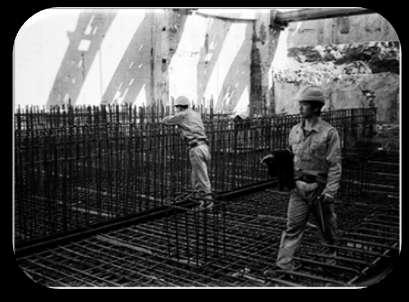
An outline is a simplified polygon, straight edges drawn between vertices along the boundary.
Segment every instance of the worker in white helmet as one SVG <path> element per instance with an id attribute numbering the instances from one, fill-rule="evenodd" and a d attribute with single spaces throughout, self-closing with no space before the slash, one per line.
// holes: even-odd
<path id="1" fill-rule="evenodd" d="M 192 168 L 191 178 L 192 186 L 196 196 L 201 202 L 200 206 L 204 208 L 211 208 L 213 204 L 211 185 L 208 174 L 208 167 L 210 163 L 211 157 L 208 144 L 208 140 L 206 135 L 205 130 L 200 114 L 189 108 L 189 100 L 184 96 L 180 96 L 175 100 L 176 114 L 174 115 L 165 117 L 162 121 L 165 125 L 177 125 L 181 131 L 181 134 L 188 146 L 189 150 L 189 157 Z"/>
<path id="2" fill-rule="evenodd" d="M 282 233 L 276 264 L 279 269 L 290 270 L 298 269 L 299 265 L 294 262 L 293 257 L 296 250 L 299 246 L 310 212 L 316 217 L 324 241 L 327 245 L 321 249 L 328 261 L 335 261 L 336 251 L 334 247 L 336 227 L 336 216 L 334 210 L 334 198 L 339 187 L 341 176 L 341 152 L 339 135 L 336 129 L 320 117 L 322 108 L 326 102 L 323 93 L 319 87 L 311 86 L 301 90 L 296 99 L 299 103 L 302 121 L 292 128 L 289 135 L 289 146 L 293 154 L 295 188 L 291 192 L 288 206 L 286 230 Z"/>

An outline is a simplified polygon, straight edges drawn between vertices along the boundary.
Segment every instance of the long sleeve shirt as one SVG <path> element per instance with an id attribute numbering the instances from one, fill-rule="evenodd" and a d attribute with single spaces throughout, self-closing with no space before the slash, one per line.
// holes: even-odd
<path id="1" fill-rule="evenodd" d="M 326 184 L 322 193 L 334 197 L 339 188 L 340 184 L 342 170 L 341 165 L 341 151 L 339 135 L 336 129 L 328 123 L 319 118 L 318 122 L 313 126 L 309 132 L 305 130 L 303 121 L 296 125 L 291 129 L 289 136 L 289 143 L 291 150 L 294 154 L 294 168 L 296 176 L 302 174 L 317 176 L 316 177 Z"/>
<path id="2" fill-rule="evenodd" d="M 202 120 L 200 114 L 190 109 L 179 112 L 175 115 L 167 116 L 161 122 L 167 125 L 177 125 L 180 129 L 182 138 L 186 141 L 188 145 L 200 140 L 207 140 L 207 138 Z"/>

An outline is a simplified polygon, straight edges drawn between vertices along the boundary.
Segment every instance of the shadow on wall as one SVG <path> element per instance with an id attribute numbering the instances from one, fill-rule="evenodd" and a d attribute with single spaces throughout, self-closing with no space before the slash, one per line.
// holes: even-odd
<path id="1" fill-rule="evenodd" d="M 116 15 L 115 13 L 90 13 L 86 12 L 79 15 L 76 27 L 74 32 L 68 32 L 69 39 L 70 43 L 66 51 L 58 71 L 48 98 L 47 105 L 61 105 L 70 101 L 73 106 L 75 104 L 84 82 L 98 51 L 99 51 L 104 37 Z"/>
<path id="2" fill-rule="evenodd" d="M 146 99 L 150 99 L 152 94 L 150 86 L 151 70 L 151 66 L 150 62 L 151 58 L 151 14 L 147 14 L 142 21 L 137 30 L 134 34 L 120 62 L 117 67 L 113 76 L 103 95 L 101 104 L 122 103 L 120 102 L 132 104 L 136 99 L 142 88 L 145 87 Z"/>
<path id="3" fill-rule="evenodd" d="M 221 50 L 232 23 L 216 19 L 213 19 L 210 27 L 207 31 L 204 46 L 205 47 L 201 48 L 199 62 L 197 66 L 197 99 L 202 100 L 204 94 L 209 81 L 215 66 Z"/>
<path id="4" fill-rule="evenodd" d="M 224 80 L 222 88 L 216 103 L 216 111 L 219 112 L 231 114 L 241 98 L 245 90 L 249 91 L 250 79 L 250 63 L 251 45 L 252 47 L 251 39 L 253 27 L 252 23 L 246 24 L 245 37 L 242 44 L 233 61 Z M 250 96 L 243 96 L 243 97 L 248 99 Z"/>
<path id="5" fill-rule="evenodd" d="M 297 113 L 297 106 L 291 100 L 301 86 L 312 84 L 321 85 L 328 97 L 327 109 L 338 109 L 364 107 L 369 106 L 370 98 L 374 97 L 373 102 L 377 109 L 377 121 L 391 123 L 398 122 L 399 110 L 399 96 L 400 74 L 399 66 L 400 60 L 399 42 L 371 42 L 344 44 L 320 45 L 306 47 L 290 48 L 286 59 L 291 63 L 290 67 L 275 71 L 273 75 L 276 107 L 276 113 Z"/>

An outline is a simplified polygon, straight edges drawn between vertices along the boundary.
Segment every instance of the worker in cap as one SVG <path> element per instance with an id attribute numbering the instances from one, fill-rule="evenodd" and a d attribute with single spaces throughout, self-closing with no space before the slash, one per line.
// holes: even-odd
<path id="1" fill-rule="evenodd" d="M 205 130 L 200 114 L 189 108 L 190 104 L 189 100 L 184 96 L 179 96 L 175 101 L 174 105 L 177 111 L 175 115 L 168 116 L 163 119 L 162 123 L 169 126 L 176 125 L 180 129 L 182 138 L 185 140 L 189 151 L 189 157 L 192 169 L 191 176 L 192 185 L 195 195 L 200 201 L 200 207 L 205 208 L 211 208 L 213 204 L 211 185 L 208 174 L 208 167 L 210 163 L 211 157 L 208 144 L 208 140 L 206 135 Z"/>
<path id="2" fill-rule="evenodd" d="M 310 86 L 301 90 L 295 99 L 300 105 L 301 122 L 292 127 L 289 136 L 289 149 L 294 154 L 293 163 L 295 188 L 291 190 L 288 207 L 286 229 L 282 234 L 276 264 L 278 268 L 286 270 L 294 270 L 298 266 L 293 259 L 294 254 L 299 246 L 310 213 L 312 212 L 317 219 L 324 242 L 330 245 L 335 244 L 336 218 L 334 207 L 334 198 L 340 185 L 341 173 L 341 152 L 339 135 L 336 129 L 320 117 L 322 108 L 325 103 L 325 98 L 321 89 L 315 86 Z M 337 250 L 323 247 L 323 251 L 331 262 L 335 260 Z"/>

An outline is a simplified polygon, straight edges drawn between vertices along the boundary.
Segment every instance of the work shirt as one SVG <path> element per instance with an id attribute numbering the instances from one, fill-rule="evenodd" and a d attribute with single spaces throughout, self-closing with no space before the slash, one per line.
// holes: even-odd
<path id="1" fill-rule="evenodd" d="M 202 120 L 200 114 L 191 109 L 187 109 L 180 112 L 174 115 L 165 117 L 161 122 L 167 125 L 177 125 L 181 130 L 181 135 L 188 145 L 195 143 L 202 140 L 207 140 L 207 138 Z"/>
<path id="2" fill-rule="evenodd" d="M 291 149 L 294 154 L 294 164 L 295 176 L 304 175 L 311 175 L 316 176 L 319 182 L 326 183 L 323 193 L 334 197 L 339 188 L 341 176 L 341 151 L 339 135 L 335 128 L 325 121 L 319 118 L 317 123 L 312 127 L 310 131 L 305 130 L 303 121 L 294 126 L 291 130 L 289 136 L 289 144 Z"/>

